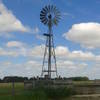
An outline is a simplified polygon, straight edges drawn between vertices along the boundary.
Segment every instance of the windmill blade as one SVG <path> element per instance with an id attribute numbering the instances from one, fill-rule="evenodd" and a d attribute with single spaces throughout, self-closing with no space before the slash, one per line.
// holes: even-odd
<path id="1" fill-rule="evenodd" d="M 40 14 L 40 17 L 45 17 L 45 14 Z"/>
<path id="2" fill-rule="evenodd" d="M 45 6 L 45 9 L 48 13 L 49 10 L 47 6 Z"/>
<path id="3" fill-rule="evenodd" d="M 44 8 L 41 10 L 46 13 L 47 13 L 46 9 Z"/>
<path id="4" fill-rule="evenodd" d="M 40 17 L 41 20 L 45 20 L 47 18 L 44 17 Z"/>
<path id="5" fill-rule="evenodd" d="M 47 18 L 43 17 L 40 17 L 40 20 L 45 20 Z"/>
<path id="6" fill-rule="evenodd" d="M 55 17 L 60 18 L 62 16 L 60 15 L 55 15 Z"/>
<path id="7" fill-rule="evenodd" d="M 53 12 L 53 7 L 55 6 L 51 5 L 51 12 Z"/>
<path id="8" fill-rule="evenodd" d="M 57 9 L 56 8 L 56 6 L 53 6 L 53 10 Z"/>
<path id="9" fill-rule="evenodd" d="M 59 11 L 55 11 L 56 14 L 60 15 L 61 13 Z"/>
<path id="10" fill-rule="evenodd" d="M 50 6 L 49 4 L 48 8 L 49 14 L 50 12 Z"/>
<path id="11" fill-rule="evenodd" d="M 44 24 L 47 24 L 48 22 L 47 18 L 44 22 Z"/>
<path id="12" fill-rule="evenodd" d="M 45 15 L 47 13 L 43 11 L 40 11 L 42 12 L 40 13 Z"/>
<path id="13" fill-rule="evenodd" d="M 41 21 L 45 24 L 47 21 L 47 19 L 42 19 Z"/>
<path id="14" fill-rule="evenodd" d="M 55 16 L 55 18 L 60 20 L 62 18 L 59 16 Z"/>

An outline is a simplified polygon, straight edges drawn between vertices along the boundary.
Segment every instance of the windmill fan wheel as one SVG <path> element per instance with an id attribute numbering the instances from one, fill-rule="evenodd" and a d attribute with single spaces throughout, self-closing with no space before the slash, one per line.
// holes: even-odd
<path id="1" fill-rule="evenodd" d="M 43 24 L 48 25 L 50 20 L 51 20 L 52 25 L 57 25 L 59 21 L 60 17 L 60 13 L 58 9 L 55 7 L 57 6 L 49 5 L 47 6 L 46 6 L 43 8 L 42 9 L 40 13 L 40 19 Z"/>

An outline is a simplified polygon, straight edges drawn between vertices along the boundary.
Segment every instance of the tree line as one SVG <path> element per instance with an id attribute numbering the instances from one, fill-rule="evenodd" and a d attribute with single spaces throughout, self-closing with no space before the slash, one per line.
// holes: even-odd
<path id="1" fill-rule="evenodd" d="M 45 78 L 34 77 L 30 78 L 26 77 L 12 76 L 7 76 L 2 79 L 0 79 L 0 83 L 4 83 L 13 82 L 19 82 L 30 81 L 39 79 L 43 79 Z M 79 81 L 88 81 L 90 79 L 87 77 L 72 77 L 68 78 L 64 77 L 63 78 L 61 77 L 57 77 L 59 78 L 55 78 L 55 80 L 66 80 Z"/>

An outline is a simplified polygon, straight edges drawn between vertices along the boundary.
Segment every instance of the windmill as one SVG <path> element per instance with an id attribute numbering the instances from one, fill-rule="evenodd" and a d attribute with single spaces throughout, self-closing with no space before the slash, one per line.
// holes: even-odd
<path id="1" fill-rule="evenodd" d="M 41 76 L 45 76 L 44 75 L 48 77 L 50 80 L 52 76 L 52 73 L 55 73 L 56 77 L 58 76 L 57 73 L 57 71 L 56 58 L 54 45 L 53 38 L 52 27 L 55 25 L 57 25 L 60 19 L 60 13 L 58 9 L 57 10 L 56 6 L 52 5 L 48 5 L 43 8 L 42 9 L 40 13 L 40 19 L 42 23 L 48 27 L 48 32 L 43 34 L 46 38 L 45 50 L 44 55 L 43 61 L 42 72 Z M 45 65 L 48 65 L 46 66 L 47 68 L 46 70 Z"/>

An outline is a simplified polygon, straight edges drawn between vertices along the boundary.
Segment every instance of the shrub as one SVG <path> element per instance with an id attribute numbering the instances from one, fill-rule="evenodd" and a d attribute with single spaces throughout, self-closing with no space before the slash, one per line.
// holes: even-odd
<path id="1" fill-rule="evenodd" d="M 56 100 L 54 99 L 60 100 L 61 98 L 61 100 L 74 94 L 73 90 L 70 88 L 61 87 L 59 88 L 48 87 L 46 88 L 42 87 L 40 88 L 36 88 L 34 89 L 35 95 L 36 97 L 36 95 L 41 98 L 41 93 L 43 97 L 44 94 L 45 98 L 53 99 Z M 41 100 L 41 99 L 40 98 L 40 100 Z"/>

